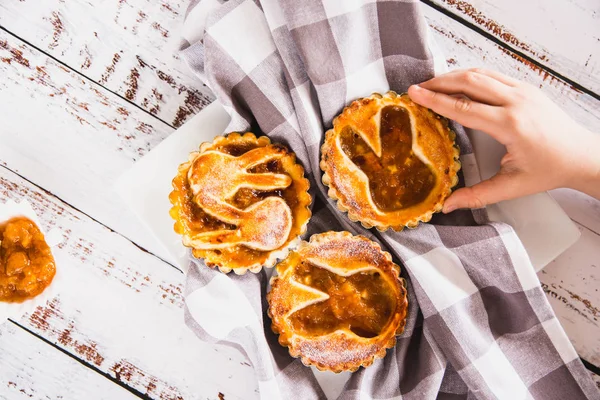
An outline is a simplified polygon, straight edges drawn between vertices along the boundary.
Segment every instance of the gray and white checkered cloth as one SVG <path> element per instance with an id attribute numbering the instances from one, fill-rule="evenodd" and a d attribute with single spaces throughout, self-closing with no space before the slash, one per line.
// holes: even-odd
<path id="1" fill-rule="evenodd" d="M 328 198 L 320 178 L 319 151 L 324 131 L 343 107 L 354 99 L 390 89 L 400 92 L 433 76 L 432 44 L 418 2 L 411 0 L 389 1 L 359 0 L 231 0 L 223 4 L 217 0 L 192 0 L 184 27 L 183 56 L 233 117 L 227 131 L 252 131 L 263 133 L 293 149 L 310 177 L 315 204 L 308 234 L 329 230 L 345 230 L 377 240 L 402 263 L 410 298 L 409 321 L 395 348 L 372 366 L 351 374 L 338 399 L 532 399 L 555 399 L 600 398 L 598 392 L 551 309 L 524 248 L 510 226 L 488 222 L 485 210 L 458 211 L 448 215 L 436 215 L 431 223 L 398 233 L 369 231 L 348 220 Z M 265 298 L 269 272 L 239 276 L 221 274 L 193 259 L 187 279 L 186 322 L 202 340 L 231 345 L 243 352 L 256 370 L 261 399 L 324 399 L 329 388 L 322 389 L 312 370 L 289 356 L 271 331 Z M 456 126 L 463 170 L 461 184 L 478 182 L 479 176 L 469 140 L 461 127 Z"/>

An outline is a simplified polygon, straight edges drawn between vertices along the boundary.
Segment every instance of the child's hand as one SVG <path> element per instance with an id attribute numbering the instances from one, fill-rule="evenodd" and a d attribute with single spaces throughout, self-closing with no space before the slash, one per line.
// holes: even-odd
<path id="1" fill-rule="evenodd" d="M 413 101 L 465 126 L 484 131 L 506 146 L 507 152 L 501 162 L 501 168 L 497 175 L 471 187 L 458 189 L 446 200 L 443 211 L 447 213 L 459 208 L 478 208 L 493 203 L 560 187 L 567 187 L 580 190 L 600 199 L 600 136 L 592 133 L 579 125 L 537 89 L 530 85 L 516 80 L 494 71 L 475 69 L 451 72 L 410 87 L 408 92 Z"/>

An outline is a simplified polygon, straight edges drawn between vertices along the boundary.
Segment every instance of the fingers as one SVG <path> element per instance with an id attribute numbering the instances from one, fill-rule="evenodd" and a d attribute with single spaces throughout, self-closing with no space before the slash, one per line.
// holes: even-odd
<path id="1" fill-rule="evenodd" d="M 505 173 L 501 172 L 487 180 L 481 182 L 471 187 L 460 188 L 451 194 L 444 203 L 443 212 L 448 213 L 457 209 L 468 208 L 480 208 L 501 201 L 511 199 L 525 195 L 530 194 L 519 173 Z"/>
<path id="2" fill-rule="evenodd" d="M 504 119 L 502 113 L 502 108 L 483 104 L 473 101 L 469 99 L 453 97 L 443 93 L 434 92 L 416 85 L 409 87 L 408 93 L 413 101 L 423 106 L 431 109 L 435 112 L 443 116 L 453 120 L 464 126 L 475 129 L 482 130 L 488 133 L 497 140 L 503 143 L 504 130 L 494 128 L 502 125 Z"/>
<path id="3" fill-rule="evenodd" d="M 463 70 L 453 72 L 436 77 L 420 84 L 421 87 L 435 92 L 451 95 L 460 94 L 465 95 L 475 101 L 489 105 L 498 106 L 506 104 L 513 96 L 513 88 L 490 76 L 471 70 L 467 71 Z"/>

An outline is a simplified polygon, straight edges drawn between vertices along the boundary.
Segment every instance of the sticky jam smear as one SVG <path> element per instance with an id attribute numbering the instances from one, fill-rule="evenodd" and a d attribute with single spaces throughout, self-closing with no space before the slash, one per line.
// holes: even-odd
<path id="1" fill-rule="evenodd" d="M 350 127 L 344 128 L 340 136 L 340 140 L 343 150 L 350 158 L 368 177 L 372 200 L 379 209 L 386 212 L 395 211 L 415 205 L 425 200 L 436 184 L 436 178 L 427 165 L 415 155 L 412 149 L 412 134 L 410 117 L 405 108 L 396 106 L 386 106 L 381 112 L 380 134 L 382 149 L 381 157 L 377 156 L 361 136 Z"/>
<path id="2" fill-rule="evenodd" d="M 369 338 L 378 336 L 388 323 L 396 307 L 396 301 L 388 282 L 378 272 L 370 271 L 361 272 L 345 277 L 303 261 L 296 268 L 294 274 L 294 280 L 328 294 L 330 298 L 325 301 L 313 304 L 295 312 L 290 317 L 290 322 L 294 330 L 308 336 L 322 336 L 340 329 L 346 329 L 362 337 Z"/>
<path id="3" fill-rule="evenodd" d="M 37 296 L 51 283 L 55 275 L 56 269 L 55 262 L 50 249 L 44 238 L 43 234 L 33 221 L 23 217 L 10 220 L 0 227 L 0 301 L 11 302 L 19 302 Z"/>

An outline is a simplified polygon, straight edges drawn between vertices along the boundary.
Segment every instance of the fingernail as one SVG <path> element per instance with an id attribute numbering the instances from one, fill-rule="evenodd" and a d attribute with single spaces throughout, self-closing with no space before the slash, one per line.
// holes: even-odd
<path id="1" fill-rule="evenodd" d="M 417 85 L 419 84 L 410 85 L 413 87 L 413 90 L 417 90 L 417 91 L 422 89 L 421 86 Z"/>

